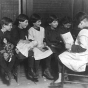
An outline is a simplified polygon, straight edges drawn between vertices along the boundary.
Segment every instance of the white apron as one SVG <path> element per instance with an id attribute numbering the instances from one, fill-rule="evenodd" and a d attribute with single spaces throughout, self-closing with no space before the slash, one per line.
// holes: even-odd
<path id="1" fill-rule="evenodd" d="M 81 72 L 85 71 L 86 67 L 86 63 L 88 63 L 88 29 L 82 29 L 79 33 L 75 42 L 75 45 L 79 45 L 84 48 L 86 49 L 86 51 L 81 53 L 74 53 L 67 51 L 66 51 L 59 55 L 59 57 L 62 63 L 67 67 L 72 70 L 76 72 Z"/>
<path id="2" fill-rule="evenodd" d="M 44 46 L 44 45 L 43 41 L 45 36 L 45 32 L 43 27 L 40 27 L 40 31 L 38 31 L 32 27 L 28 30 L 28 39 L 31 39 L 37 42 L 37 46 L 33 48 L 34 54 L 35 61 L 36 60 L 40 60 L 46 58 L 52 54 L 53 53 L 50 48 L 46 45 L 45 47 L 49 48 L 48 49 L 44 51 L 42 51 L 37 47 L 39 47 L 43 48 Z"/>
<path id="3" fill-rule="evenodd" d="M 38 43 L 36 41 L 30 42 L 29 42 L 25 40 L 21 41 L 23 40 L 19 41 L 16 47 L 19 51 L 20 53 L 26 57 L 28 57 L 28 51 L 36 45 Z"/>
<path id="4" fill-rule="evenodd" d="M 47 48 L 49 49 L 44 51 L 44 52 L 40 50 L 36 47 L 32 50 L 34 51 L 34 56 L 35 60 L 38 60 L 43 59 L 49 57 L 52 53 L 51 49 L 48 47 Z"/>

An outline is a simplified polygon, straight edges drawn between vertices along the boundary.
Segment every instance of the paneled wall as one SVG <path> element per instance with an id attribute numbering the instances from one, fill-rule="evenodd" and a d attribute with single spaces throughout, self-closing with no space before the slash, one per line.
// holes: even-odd
<path id="1" fill-rule="evenodd" d="M 84 12 L 88 14 L 88 0 L 73 0 L 73 14 L 75 17 L 75 14 L 81 11 L 82 12 Z"/>
<path id="2" fill-rule="evenodd" d="M 59 16 L 57 17 L 64 17 L 62 16 L 67 15 L 72 16 L 72 0 L 33 0 L 33 12 L 35 13 L 39 13 L 44 16 L 47 16 L 49 14 L 55 14 Z"/>
<path id="3" fill-rule="evenodd" d="M 55 14 L 59 17 L 61 18 L 62 17 L 65 15 L 68 15 L 72 17 L 78 12 L 80 11 L 84 11 L 84 12 L 88 13 L 88 0 L 21 0 L 20 1 L 22 1 L 22 13 L 26 14 L 30 17 L 31 14 L 33 13 L 37 13 L 41 14 L 42 17 L 45 17 L 50 14 Z M 12 18 L 14 20 L 17 16 L 19 14 L 19 0 L 5 0 L 0 0 L 0 19 L 4 16 L 6 16 Z"/>
<path id="4" fill-rule="evenodd" d="M 83 11 L 87 13 L 88 13 L 88 0 L 23 0 L 24 4 L 23 11 L 23 13 L 27 14 L 29 16 L 33 13 L 38 13 L 42 15 L 44 17 L 48 16 L 47 15 L 52 13 L 53 15 L 53 13 L 59 16 L 57 17 L 61 17 L 60 18 L 64 16 L 64 15 L 68 15 L 72 17 L 74 17 L 76 13 L 80 12 L 78 11 Z"/>
<path id="5" fill-rule="evenodd" d="M 15 20 L 15 19 L 19 13 L 19 0 L 0 0 L 0 20 L 1 18 L 7 16 L 5 17 L 9 17 L 14 20 Z"/>
<path id="6" fill-rule="evenodd" d="M 88 0 L 82 0 L 84 1 L 83 6 L 83 11 L 87 13 L 88 15 Z"/>
<path id="7" fill-rule="evenodd" d="M 75 14 L 81 11 L 84 11 L 84 5 L 85 1 L 83 0 L 74 0 L 73 5 L 73 14 L 75 17 Z M 88 0 L 86 0 L 86 1 L 87 1 Z"/>
<path id="8" fill-rule="evenodd" d="M 34 13 L 38 13 L 44 18 L 48 17 L 46 16 L 50 14 L 55 14 L 59 17 L 61 18 L 62 17 L 66 15 L 68 15 L 72 17 L 78 12 L 80 11 L 84 11 L 84 12 L 88 13 L 88 0 L 21 0 L 20 1 L 22 1 L 22 13 L 26 14 L 30 17 L 31 14 Z M 17 16 L 19 14 L 19 0 L 5 0 L 0 0 L 0 19 L 5 16 L 12 18 L 14 20 Z"/>

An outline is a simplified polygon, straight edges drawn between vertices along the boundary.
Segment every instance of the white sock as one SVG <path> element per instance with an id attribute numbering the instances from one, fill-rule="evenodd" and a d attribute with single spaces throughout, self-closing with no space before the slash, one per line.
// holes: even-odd
<path id="1" fill-rule="evenodd" d="M 63 74 L 59 73 L 59 78 L 53 83 L 57 83 L 61 82 L 62 75 Z"/>

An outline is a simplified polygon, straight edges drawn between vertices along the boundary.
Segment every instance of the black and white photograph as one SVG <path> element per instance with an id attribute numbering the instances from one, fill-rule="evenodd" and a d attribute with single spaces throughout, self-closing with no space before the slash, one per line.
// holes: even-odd
<path id="1" fill-rule="evenodd" d="M 0 88 L 88 88 L 88 0 L 0 0 Z"/>

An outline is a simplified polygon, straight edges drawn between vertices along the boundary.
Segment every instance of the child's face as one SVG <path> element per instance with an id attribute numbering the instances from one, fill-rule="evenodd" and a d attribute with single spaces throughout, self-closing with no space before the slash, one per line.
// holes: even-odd
<path id="1" fill-rule="evenodd" d="M 87 19 L 84 19 L 79 23 L 78 28 L 82 28 L 81 29 L 85 27 L 88 27 L 88 23 Z"/>
<path id="2" fill-rule="evenodd" d="M 71 23 L 67 23 L 65 24 L 64 25 L 65 28 L 70 28 L 71 27 Z"/>
<path id="3" fill-rule="evenodd" d="M 52 28 L 57 28 L 58 24 L 58 21 L 54 20 L 56 21 L 53 21 L 53 22 L 49 24 Z"/>
<path id="4" fill-rule="evenodd" d="M 28 25 L 28 20 L 26 20 L 22 22 L 19 22 L 21 27 L 24 28 L 26 28 Z"/>
<path id="5" fill-rule="evenodd" d="M 12 23 L 7 24 L 9 25 L 3 25 L 4 29 L 6 29 L 6 31 L 11 31 L 12 27 Z"/>
<path id="6" fill-rule="evenodd" d="M 33 22 L 33 26 L 37 28 L 38 26 L 39 28 L 41 24 L 41 20 L 37 20 L 34 24 Z"/>

